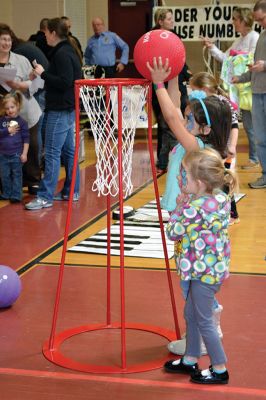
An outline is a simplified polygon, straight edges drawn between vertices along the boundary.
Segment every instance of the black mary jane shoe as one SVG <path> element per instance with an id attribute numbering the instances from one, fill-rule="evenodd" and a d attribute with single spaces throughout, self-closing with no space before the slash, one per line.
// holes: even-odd
<path id="1" fill-rule="evenodd" d="M 196 371 L 196 372 L 191 375 L 191 382 L 201 384 L 228 384 L 229 380 L 229 375 L 227 370 L 224 372 L 219 374 L 212 370 L 214 369 L 210 365 L 209 370 L 209 374 L 203 375 L 201 370 Z"/>
<path id="2" fill-rule="evenodd" d="M 183 357 L 179 360 L 170 360 L 165 363 L 164 366 L 165 371 L 172 373 L 187 374 L 191 374 L 195 373 L 198 369 L 198 364 L 196 363 L 192 365 L 188 365 L 183 363 Z"/>

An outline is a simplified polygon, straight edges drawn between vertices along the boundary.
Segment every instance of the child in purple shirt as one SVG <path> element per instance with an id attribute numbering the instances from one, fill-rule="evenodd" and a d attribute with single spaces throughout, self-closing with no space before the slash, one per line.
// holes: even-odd
<path id="1" fill-rule="evenodd" d="M 2 193 L 0 196 L 0 200 L 10 200 L 11 203 L 21 202 L 22 198 L 22 166 L 27 160 L 27 155 L 29 147 L 29 133 L 28 126 L 25 120 L 18 115 L 22 104 L 22 94 L 19 92 L 10 92 L 3 97 L 1 103 L 0 132 L 0 175 L 2 186 Z"/>

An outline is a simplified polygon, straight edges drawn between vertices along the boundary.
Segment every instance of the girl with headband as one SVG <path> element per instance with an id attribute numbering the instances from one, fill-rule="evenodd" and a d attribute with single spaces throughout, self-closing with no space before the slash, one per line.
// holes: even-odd
<path id="1" fill-rule="evenodd" d="M 167 61 L 163 66 L 161 58 L 155 60 L 152 68 L 149 63 L 147 65 L 151 73 L 159 103 L 165 119 L 179 142 L 174 148 L 170 154 L 166 184 L 166 189 L 161 203 L 162 207 L 171 213 L 176 207 L 177 200 L 182 193 L 182 185 L 181 162 L 187 151 L 191 151 L 206 147 L 211 147 L 218 151 L 222 158 L 226 159 L 228 151 L 227 147 L 229 142 L 231 128 L 232 114 L 228 102 L 216 96 L 211 96 L 207 97 L 206 93 L 200 90 L 193 91 L 190 96 L 190 112 L 187 116 L 187 121 L 183 120 L 182 115 L 179 109 L 179 94 L 177 77 L 168 82 L 168 92 L 164 87 L 163 81 L 166 79 L 170 72 Z M 222 308 L 215 299 L 213 306 L 213 317 L 218 334 L 222 339 L 222 332 L 220 326 L 220 315 Z M 179 354 L 179 348 L 178 341 L 173 341 L 168 344 L 168 349 L 175 354 Z M 187 298 L 189 287 L 189 282 L 181 281 L 182 292 L 185 299 Z M 206 349 L 202 342 L 202 354 L 206 353 Z"/>

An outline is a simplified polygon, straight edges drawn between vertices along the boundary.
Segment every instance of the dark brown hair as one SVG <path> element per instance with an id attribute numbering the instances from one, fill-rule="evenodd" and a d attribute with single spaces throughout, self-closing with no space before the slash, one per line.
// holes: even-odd
<path id="1" fill-rule="evenodd" d="M 211 123 L 210 132 L 208 135 L 199 135 L 203 142 L 210 145 L 217 151 L 218 151 L 222 158 L 227 158 L 227 146 L 231 129 L 232 120 L 232 116 L 230 107 L 227 102 L 222 100 L 216 96 L 209 96 L 201 101 L 203 101 L 207 109 Z M 204 110 L 200 101 L 194 98 L 190 103 L 191 110 L 193 114 L 196 121 L 200 127 L 204 127 L 208 125 L 205 114 Z"/>
<path id="2" fill-rule="evenodd" d="M 54 19 L 49 19 L 47 24 L 47 28 L 51 33 L 54 32 L 55 32 L 57 36 L 61 39 L 67 39 L 68 37 L 68 29 L 64 21 L 60 18 L 52 18 Z"/>

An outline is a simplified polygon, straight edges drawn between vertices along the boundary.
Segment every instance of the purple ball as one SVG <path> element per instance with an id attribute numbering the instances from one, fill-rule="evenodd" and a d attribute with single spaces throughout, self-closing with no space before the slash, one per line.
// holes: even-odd
<path id="1" fill-rule="evenodd" d="M 11 268 L 7 266 L 1 265 L 0 266 L 0 308 L 4 308 L 9 307 L 16 301 L 20 294 L 21 290 L 21 281 L 18 274 Z"/>

